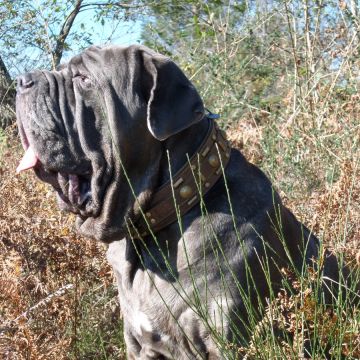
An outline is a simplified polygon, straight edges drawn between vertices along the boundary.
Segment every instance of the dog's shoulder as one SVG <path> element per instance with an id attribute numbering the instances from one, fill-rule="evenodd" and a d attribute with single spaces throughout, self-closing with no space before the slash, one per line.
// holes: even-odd
<path id="1" fill-rule="evenodd" d="M 236 149 L 232 149 L 230 161 L 225 173 L 225 181 L 234 204 L 237 207 L 242 208 L 249 213 L 247 217 L 257 213 L 262 210 L 266 211 L 271 208 L 276 204 L 281 203 L 280 197 L 269 179 L 261 169 L 248 161 L 240 151 Z"/>

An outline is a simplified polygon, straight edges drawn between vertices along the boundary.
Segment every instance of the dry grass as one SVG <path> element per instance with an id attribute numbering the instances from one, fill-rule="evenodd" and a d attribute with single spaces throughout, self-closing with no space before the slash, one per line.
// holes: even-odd
<path id="1" fill-rule="evenodd" d="M 255 329 L 249 347 L 237 349 L 247 360 L 278 359 L 279 352 L 284 359 L 330 359 L 334 358 L 349 359 L 356 359 L 360 358 L 359 310 L 350 309 L 338 312 L 332 307 L 320 306 L 314 295 L 314 285 L 317 281 L 318 274 L 309 268 L 309 276 L 304 281 L 300 282 L 293 272 L 283 268 L 283 274 L 290 287 L 279 292 L 276 298 L 267 306 L 264 318 L 258 324 Z M 272 342 L 273 348 L 268 348 Z"/>
<path id="2" fill-rule="evenodd" d="M 333 111 L 318 130 L 308 114 L 300 113 L 296 118 L 288 120 L 292 116 L 286 113 L 286 108 L 279 114 L 269 115 L 261 111 L 244 117 L 228 129 L 227 134 L 233 145 L 241 150 L 249 160 L 257 165 L 267 173 L 286 205 L 293 211 L 295 215 L 319 236 L 327 246 L 336 252 L 344 252 L 349 260 L 359 259 L 360 225 L 360 106 L 358 97 L 350 97 L 329 107 Z M 318 103 L 319 113 L 324 104 Z M 284 118 L 284 114 L 289 117 Z"/>

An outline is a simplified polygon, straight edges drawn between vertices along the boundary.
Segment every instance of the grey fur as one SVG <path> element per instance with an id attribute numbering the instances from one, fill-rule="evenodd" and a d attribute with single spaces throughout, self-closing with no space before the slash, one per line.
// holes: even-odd
<path id="1" fill-rule="evenodd" d="M 204 198 L 204 209 L 197 205 L 182 218 L 182 229 L 175 223 L 156 234 L 156 240 L 150 236 L 142 241 L 132 241 L 127 235 L 126 221 L 136 221 L 141 215 L 139 206 L 146 210 L 154 190 L 170 179 L 167 150 L 170 154 L 172 173 L 177 171 L 195 151 L 205 134 L 208 126 L 201 99 L 192 84 L 172 61 L 142 46 L 121 47 L 112 46 L 104 48 L 91 47 L 57 71 L 37 71 L 24 75 L 34 83 L 30 88 L 19 87 L 17 98 L 18 123 L 25 149 L 30 144 L 39 156 L 42 165 L 35 170 L 39 178 L 52 184 L 59 194 L 61 207 L 79 214 L 78 228 L 82 234 L 110 243 L 107 256 L 117 276 L 121 308 L 123 312 L 128 359 L 219 359 L 224 357 L 220 349 L 221 339 L 237 344 L 245 343 L 249 337 L 248 328 L 250 318 L 247 306 L 256 309 L 264 304 L 271 291 L 277 292 L 281 284 L 280 268 L 292 263 L 300 272 L 304 263 L 312 264 L 311 259 L 318 256 L 318 241 L 282 204 L 278 195 L 265 175 L 234 149 L 225 172 L 227 185 L 221 178 Z M 68 174 L 75 174 L 91 184 L 91 199 L 82 207 L 69 200 Z M 338 267 L 335 259 L 329 255 L 325 262 L 325 274 L 336 279 Z M 125 171 L 131 182 L 136 201 L 129 186 Z M 267 279 L 264 272 L 264 265 L 271 277 Z M 231 199 L 232 210 L 229 205 L 228 191 Z M 202 309 L 201 313 L 193 310 L 197 307 Z M 205 207 L 208 215 L 202 216 Z"/>

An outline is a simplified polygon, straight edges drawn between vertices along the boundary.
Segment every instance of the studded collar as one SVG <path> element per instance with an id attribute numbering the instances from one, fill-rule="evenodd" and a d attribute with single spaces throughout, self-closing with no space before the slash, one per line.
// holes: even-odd
<path id="1" fill-rule="evenodd" d="M 223 174 L 223 169 L 225 169 L 229 161 L 230 155 L 230 146 L 223 131 L 219 129 L 216 123 L 209 117 L 209 129 L 203 141 L 195 153 L 181 169 L 176 174 L 172 176 L 172 180 L 167 182 L 158 189 L 152 198 L 149 208 L 143 212 L 142 217 L 134 224 L 129 224 L 129 228 L 130 236 L 134 238 L 143 238 L 151 234 L 155 234 L 162 229 L 178 220 L 178 218 L 183 216 L 192 208 L 200 202 L 201 198 L 207 193 Z"/>

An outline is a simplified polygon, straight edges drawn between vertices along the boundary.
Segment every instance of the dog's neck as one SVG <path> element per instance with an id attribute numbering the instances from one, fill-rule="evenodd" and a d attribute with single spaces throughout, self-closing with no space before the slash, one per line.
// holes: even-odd
<path id="1" fill-rule="evenodd" d="M 163 154 L 160 165 L 159 187 L 170 180 L 169 161 L 171 165 L 171 174 L 172 176 L 181 169 L 182 166 L 187 163 L 189 158 L 195 153 L 204 139 L 208 131 L 209 125 L 209 120 L 205 117 L 202 121 L 167 139 L 163 144 Z"/>
<path id="2" fill-rule="evenodd" d="M 154 234 L 170 225 L 178 220 L 178 216 L 183 217 L 192 208 L 198 204 L 201 199 L 215 184 L 222 175 L 222 165 L 225 169 L 230 156 L 230 148 L 223 134 L 213 122 L 211 119 L 206 119 L 207 128 L 199 129 L 191 129 L 199 132 L 206 131 L 205 135 L 194 138 L 189 134 L 182 133 L 182 138 L 180 144 L 175 141 L 171 144 L 173 149 L 163 148 L 162 158 L 166 153 L 167 166 L 165 166 L 166 172 L 161 174 L 164 182 L 154 189 L 151 197 L 151 201 L 144 209 L 145 213 L 143 218 L 140 218 L 132 229 L 132 237 L 143 238 L 152 232 Z M 174 154 L 176 161 L 175 165 L 172 161 Z M 164 170 L 164 158 L 162 164 Z M 201 141 L 199 145 L 199 138 Z"/>

